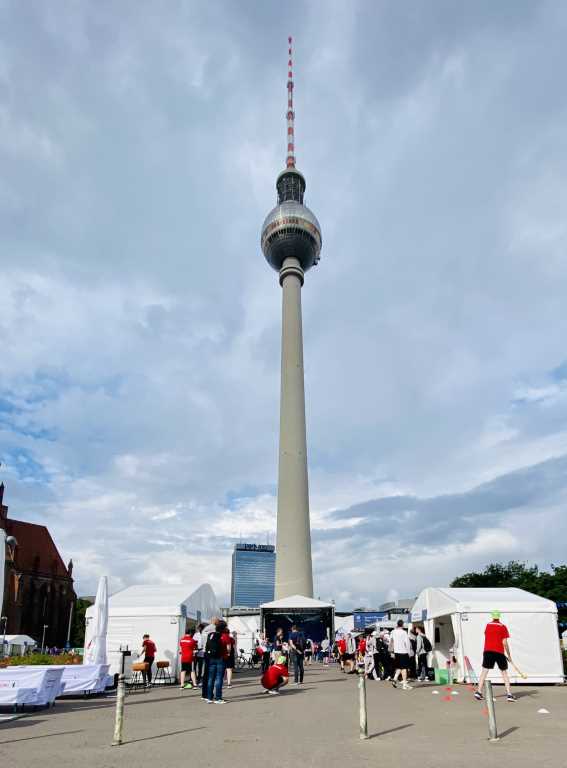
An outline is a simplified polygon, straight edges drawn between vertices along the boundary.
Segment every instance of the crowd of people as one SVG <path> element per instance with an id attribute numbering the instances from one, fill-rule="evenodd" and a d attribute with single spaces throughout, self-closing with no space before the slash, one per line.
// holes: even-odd
<path id="1" fill-rule="evenodd" d="M 355 674 L 358 668 L 362 669 L 369 680 L 389 680 L 395 688 L 401 681 L 403 690 L 412 690 L 408 680 L 411 678 L 423 681 L 428 678 L 428 654 L 433 648 L 422 627 L 416 626 L 409 631 L 404 630 L 404 620 L 399 620 L 394 630 L 365 630 L 362 634 L 348 633 L 337 640 L 332 650 L 340 665 L 341 671 L 347 674 Z"/>
<path id="2" fill-rule="evenodd" d="M 265 693 L 276 695 L 290 682 L 289 666 L 293 671 L 294 684 L 303 685 L 305 666 L 317 662 L 327 664 L 334 659 L 345 674 L 363 673 L 369 680 L 389 681 L 396 689 L 401 682 L 401 690 L 411 690 L 410 679 L 425 681 L 433 671 L 427 664 L 432 647 L 422 626 L 416 624 L 407 631 L 401 618 L 392 631 L 368 629 L 361 633 L 348 632 L 331 643 L 325 638 L 319 643 L 306 636 L 299 626 L 293 624 L 287 638 L 282 628 L 278 628 L 271 640 L 266 634 L 258 638 L 252 651 L 254 660 L 261 668 L 261 684 Z M 238 634 L 230 631 L 226 622 L 215 617 L 208 625 L 201 624 L 194 630 L 187 630 L 180 642 L 180 689 L 185 690 L 200 690 L 202 699 L 207 703 L 224 704 L 223 687 L 231 688 L 238 650 Z M 491 621 L 486 627 L 482 671 L 474 698 L 483 699 L 482 687 L 488 671 L 497 665 L 502 673 L 508 700 L 513 701 L 507 667 L 511 660 L 508 642 L 509 634 L 507 629 L 500 621 L 500 613 L 494 610 Z M 141 654 L 145 662 L 144 681 L 147 686 L 151 684 L 153 666 L 157 650 L 155 642 L 146 633 L 143 637 Z"/>
<path id="3" fill-rule="evenodd" d="M 200 624 L 195 630 L 187 630 L 180 642 L 180 659 L 181 663 L 180 686 L 182 690 L 200 689 L 202 699 L 207 703 L 224 704 L 223 687 L 231 688 L 238 651 L 238 636 L 235 631 L 231 632 L 223 619 L 214 618 L 209 625 Z M 289 682 L 289 665 L 293 667 L 294 681 L 297 685 L 303 684 L 305 664 L 312 663 L 314 645 L 295 624 L 286 638 L 282 629 L 278 629 L 272 641 L 264 636 L 258 639 L 253 652 L 261 669 L 261 684 L 265 692 L 274 695 Z M 153 658 L 147 656 L 147 644 L 144 659 L 148 664 L 150 680 Z"/>

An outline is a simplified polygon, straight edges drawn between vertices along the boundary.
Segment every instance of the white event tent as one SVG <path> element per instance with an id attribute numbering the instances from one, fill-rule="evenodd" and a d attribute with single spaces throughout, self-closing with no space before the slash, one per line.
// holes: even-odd
<path id="1" fill-rule="evenodd" d="M 517 588 L 427 588 L 421 592 L 411 611 L 412 624 L 423 624 L 427 635 L 433 647 L 434 666 L 444 669 L 453 655 L 457 659 L 458 679 L 475 683 L 481 669 L 485 626 L 491 619 L 491 612 L 497 610 L 501 612 L 501 620 L 508 628 L 510 635 L 509 645 L 512 658 L 517 666 L 527 677 L 522 679 L 511 667 L 509 671 L 512 682 L 539 683 L 563 683 L 563 670 L 557 622 L 557 608 L 554 602 Z M 488 677 L 496 682 L 501 681 L 500 671 L 496 667 Z"/>
<path id="2" fill-rule="evenodd" d="M 206 621 L 216 615 L 220 616 L 220 610 L 214 593 L 210 585 L 204 584 L 196 588 L 167 585 L 137 585 L 126 588 L 110 596 L 108 600 L 107 653 L 111 674 L 120 673 L 121 659 L 120 649 L 128 647 L 133 656 L 126 658 L 126 675 L 132 661 L 137 661 L 137 655 L 141 648 L 143 634 L 148 633 L 157 645 L 156 661 L 169 661 L 171 675 L 177 677 L 179 656 L 179 641 L 186 628 L 187 620 Z M 85 647 L 90 643 L 94 626 L 95 606 L 90 606 L 86 612 L 86 624 Z"/>

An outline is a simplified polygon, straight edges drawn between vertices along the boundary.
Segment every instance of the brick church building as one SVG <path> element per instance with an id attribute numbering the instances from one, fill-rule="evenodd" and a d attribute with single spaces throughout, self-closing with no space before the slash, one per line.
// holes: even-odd
<path id="1" fill-rule="evenodd" d="M 4 484 L 0 483 L 0 528 L 4 529 L 7 536 L 13 536 L 17 543 L 13 546 L 6 546 L 5 582 L 2 615 L 7 617 L 6 634 L 27 634 L 41 644 L 44 625 L 47 625 L 45 636 L 46 646 L 65 647 L 71 611 L 76 599 L 73 587 L 72 562 L 65 565 L 46 526 L 10 519 L 8 515 L 8 507 L 3 504 Z"/>

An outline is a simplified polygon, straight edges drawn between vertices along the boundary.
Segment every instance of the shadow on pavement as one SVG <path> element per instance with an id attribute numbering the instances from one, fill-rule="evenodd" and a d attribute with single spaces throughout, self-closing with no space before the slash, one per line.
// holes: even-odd
<path id="1" fill-rule="evenodd" d="M 371 739 L 386 735 L 395 732 L 400 731 L 406 729 L 415 725 L 414 723 L 409 723 L 386 730 L 371 735 L 367 738 Z"/>
<path id="2" fill-rule="evenodd" d="M 7 744 L 38 739 L 54 737 L 55 736 L 67 735 L 71 734 L 82 733 L 83 729 L 74 730 L 33 736 L 24 737 L 13 739 L 1 741 L 0 740 L 0 744 Z"/>
<path id="3" fill-rule="evenodd" d="M 511 727 L 499 734 L 498 734 L 500 739 L 506 738 L 509 735 L 519 730 L 519 728 L 515 726 Z"/>
<path id="4" fill-rule="evenodd" d="M 181 730 L 173 732 L 169 732 L 164 734 L 158 734 L 154 736 L 143 737 L 138 739 L 130 739 L 123 742 L 122 746 L 130 744 L 163 738 L 171 736 L 185 734 L 196 731 L 205 729 L 205 726 L 201 726 L 194 728 Z"/>
<path id="5" fill-rule="evenodd" d="M 249 701 L 262 700 L 268 701 L 268 696 L 264 692 L 257 694 L 248 694 L 240 696 L 232 696 L 226 700 L 228 703 L 237 702 L 241 704 Z M 289 698 L 289 697 L 304 693 L 308 688 L 294 688 L 296 689 L 282 691 L 280 695 L 285 698 Z"/>
<path id="6" fill-rule="evenodd" d="M 527 697 L 537 696 L 540 692 L 536 690 L 532 690 L 518 691 L 513 690 L 513 693 L 516 699 L 519 699 Z M 496 699 L 505 699 L 506 693 L 504 692 L 493 697 Z"/>

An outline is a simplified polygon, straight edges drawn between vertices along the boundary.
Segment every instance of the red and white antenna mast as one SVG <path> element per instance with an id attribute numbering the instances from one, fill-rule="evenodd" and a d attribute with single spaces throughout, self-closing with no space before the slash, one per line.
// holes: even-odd
<path id="1" fill-rule="evenodd" d="M 291 35 L 288 39 L 289 46 L 288 51 L 289 56 L 288 63 L 288 79 L 287 83 L 288 97 L 287 124 L 287 155 L 286 166 L 289 168 L 295 168 L 294 126 L 293 93 L 294 84 L 293 79 L 292 38 Z"/>

